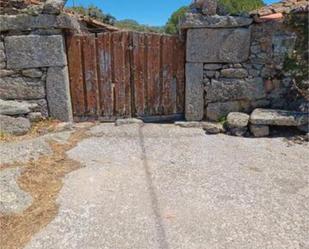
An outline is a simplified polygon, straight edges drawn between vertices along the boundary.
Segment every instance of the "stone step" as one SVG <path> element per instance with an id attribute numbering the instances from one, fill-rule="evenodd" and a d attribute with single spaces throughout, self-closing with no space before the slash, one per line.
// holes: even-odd
<path id="1" fill-rule="evenodd" d="M 300 126 L 308 124 L 309 118 L 309 117 L 308 113 L 297 112 L 293 111 L 280 110 L 272 109 L 262 109 L 258 108 L 260 109 L 255 109 L 251 115 L 250 119 L 250 123 L 252 124 L 259 125 L 280 126 Z"/>

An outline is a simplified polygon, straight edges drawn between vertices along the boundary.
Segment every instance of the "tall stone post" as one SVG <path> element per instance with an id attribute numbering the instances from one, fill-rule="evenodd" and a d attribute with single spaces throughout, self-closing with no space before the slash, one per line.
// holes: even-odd
<path id="1" fill-rule="evenodd" d="M 244 91 L 244 86 L 248 86 L 249 82 L 239 80 L 242 76 L 246 77 L 246 72 L 243 70 L 237 70 L 223 71 L 226 65 L 234 64 L 238 64 L 247 60 L 249 56 L 250 46 L 250 38 L 251 34 L 250 27 L 252 20 L 251 18 L 213 15 L 213 11 L 208 13 L 212 15 L 204 15 L 202 9 L 200 13 L 188 13 L 180 26 L 186 31 L 187 36 L 186 49 L 186 111 L 185 115 L 187 121 L 200 121 L 205 117 L 209 119 L 217 119 L 220 117 L 208 118 L 213 114 L 207 115 L 204 110 L 207 109 L 208 103 L 215 102 L 223 102 L 233 98 L 233 95 L 245 95 L 249 93 Z M 237 80 L 230 83 L 224 79 L 223 73 L 234 73 Z M 203 6 L 213 6 L 213 0 L 203 1 Z M 239 89 L 234 89 L 231 84 Z"/>

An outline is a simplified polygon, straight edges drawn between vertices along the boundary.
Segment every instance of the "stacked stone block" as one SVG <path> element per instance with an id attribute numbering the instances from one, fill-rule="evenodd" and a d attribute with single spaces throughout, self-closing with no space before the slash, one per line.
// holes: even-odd
<path id="1" fill-rule="evenodd" d="M 20 35 L 16 36 L 6 36 L 2 42 L 4 49 L 5 61 L 2 62 L 0 85 L 0 98 L 4 100 L 8 100 L 25 101 L 38 104 L 38 109 L 44 117 L 50 116 L 62 120 L 70 120 L 71 117 L 67 70 L 67 64 L 63 37 L 60 35 Z M 55 94 L 55 88 L 59 89 Z M 63 88 L 63 92 L 59 91 Z M 61 110 L 57 110 L 59 106 Z"/>
<path id="2" fill-rule="evenodd" d="M 187 32 L 187 59 L 186 82 L 187 86 L 186 99 L 186 120 L 191 121 L 199 121 L 203 119 L 217 121 L 225 117 L 231 112 L 243 112 L 250 113 L 256 108 L 297 109 L 300 103 L 291 98 L 291 86 L 293 82 L 291 75 L 284 71 L 284 64 L 286 57 L 293 52 L 297 36 L 287 29 L 282 22 L 276 22 L 254 23 L 252 18 L 224 16 L 209 16 L 189 13 L 181 25 Z M 202 102 L 204 108 L 199 108 Z"/>
<path id="3" fill-rule="evenodd" d="M 70 30 L 79 31 L 79 25 L 77 20 L 64 14 L 40 14 L 36 15 L 27 14 L 7 15 L 0 15 L 0 90 L 0 113 L 1 132 L 5 131 L 19 135 L 25 132 L 14 132 L 14 123 L 18 126 L 21 120 L 25 123 L 37 121 L 43 118 L 49 117 L 64 121 L 72 121 L 72 112 L 70 94 L 64 33 L 64 30 L 68 31 Z M 11 124 L 13 130 L 4 130 L 5 124 Z M 20 105 L 25 106 L 30 105 L 28 110 L 15 108 Z M 44 9 L 44 5 L 36 7 L 39 9 Z M 11 110 L 8 114 L 6 110 Z M 10 113 L 13 109 L 15 113 Z"/>

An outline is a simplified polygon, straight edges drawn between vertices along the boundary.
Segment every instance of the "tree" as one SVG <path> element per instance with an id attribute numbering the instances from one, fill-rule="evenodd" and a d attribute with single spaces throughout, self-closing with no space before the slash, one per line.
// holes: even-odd
<path id="1" fill-rule="evenodd" d="M 262 7 L 264 4 L 263 0 L 219 0 L 219 4 L 230 14 L 236 14 L 245 13 Z"/>
<path id="2" fill-rule="evenodd" d="M 179 30 L 178 27 L 180 19 L 184 17 L 185 13 L 187 12 L 189 8 L 187 6 L 183 6 L 173 13 L 172 15 L 169 19 L 165 26 L 165 32 L 169 34 L 174 34 L 178 33 Z"/>
<path id="3" fill-rule="evenodd" d="M 93 5 L 89 5 L 88 7 L 80 6 L 76 6 L 68 8 L 84 16 L 88 16 L 92 18 L 100 21 L 105 23 L 113 25 L 115 23 L 116 19 L 116 18 L 109 14 L 105 14 L 101 9 Z"/>
<path id="4" fill-rule="evenodd" d="M 67 8 L 70 9 L 84 16 L 88 16 L 92 18 L 108 24 L 114 25 L 122 29 L 137 31 L 142 32 L 148 32 L 163 33 L 164 31 L 162 27 L 157 27 L 145 25 L 140 24 L 134 20 L 128 19 L 117 21 L 116 18 L 109 14 L 105 14 L 101 9 L 93 5 L 89 5 L 88 7 L 78 6 Z"/>
<path id="5" fill-rule="evenodd" d="M 263 6 L 264 6 L 264 4 L 263 0 L 218 0 L 220 8 L 220 9 L 224 8 L 224 12 L 234 15 L 251 11 L 259 8 Z M 183 6 L 177 10 L 173 13 L 168 21 L 165 26 L 165 32 L 171 34 L 175 34 L 179 32 L 179 20 L 184 17 L 185 13 L 189 10 L 189 7 L 185 6 Z"/>
<path id="6" fill-rule="evenodd" d="M 124 19 L 126 20 L 117 21 L 115 24 L 116 27 L 123 29 L 135 31 L 142 32 L 147 32 L 162 33 L 163 31 L 164 30 L 160 27 L 157 27 L 145 25 L 139 24 L 137 21 L 129 19 Z"/>

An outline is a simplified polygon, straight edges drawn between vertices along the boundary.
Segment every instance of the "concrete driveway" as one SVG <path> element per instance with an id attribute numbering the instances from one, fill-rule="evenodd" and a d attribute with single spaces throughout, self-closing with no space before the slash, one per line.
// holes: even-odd
<path id="1" fill-rule="evenodd" d="M 55 219 L 32 239 L 26 249 L 224 249 L 309 249 L 309 222 L 308 147 L 304 145 L 289 145 L 283 138 L 261 139 L 238 138 L 224 135 L 207 135 L 200 129 L 178 127 L 171 125 L 127 125 L 116 127 L 112 124 L 101 124 L 90 129 L 91 137 L 80 142 L 77 147 L 68 152 L 69 157 L 82 163 L 85 167 L 70 174 L 64 179 L 64 186 L 58 198 L 60 209 Z"/>

